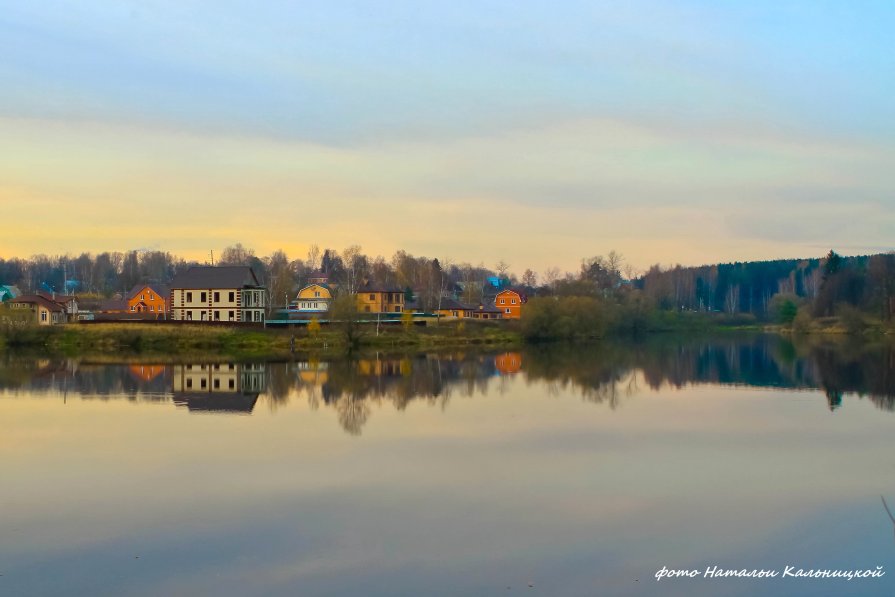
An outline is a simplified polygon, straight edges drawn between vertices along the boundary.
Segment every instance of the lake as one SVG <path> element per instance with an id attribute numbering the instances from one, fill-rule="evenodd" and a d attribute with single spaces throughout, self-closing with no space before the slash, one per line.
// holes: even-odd
<path id="1" fill-rule="evenodd" d="M 0 595 L 170 595 L 881 595 L 895 592 L 895 527 L 884 502 L 895 512 L 895 355 L 891 345 L 798 344 L 773 336 L 706 338 L 657 337 L 643 343 L 536 347 L 515 352 L 394 355 L 382 353 L 331 361 L 302 356 L 287 362 L 228 362 L 212 358 L 175 364 L 148 361 L 116 364 L 32 355 L 0 354 Z M 795 576 L 798 570 L 875 571 L 881 566 L 884 577 L 842 579 Z M 778 572 L 776 578 L 705 578 L 711 569 Z M 697 575 L 656 580 L 661 569 Z"/>

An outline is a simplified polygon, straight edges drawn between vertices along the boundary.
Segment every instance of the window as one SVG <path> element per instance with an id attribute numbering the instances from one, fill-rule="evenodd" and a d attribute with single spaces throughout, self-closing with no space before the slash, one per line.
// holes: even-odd
<path id="1" fill-rule="evenodd" d="M 200 384 L 202 389 L 206 389 L 207 385 L 207 381 L 204 377 L 202 380 L 201 378 Z"/>
<path id="2" fill-rule="evenodd" d="M 145 300 L 145 295 L 143 294 L 140 295 L 140 300 L 143 301 Z"/>
<path id="3" fill-rule="evenodd" d="M 135 305 L 131 305 L 130 310 L 131 312 L 135 312 L 136 311 L 136 307 Z"/>
<path id="4" fill-rule="evenodd" d="M 234 389 L 235 387 L 235 380 L 231 379 L 228 381 L 228 385 L 229 389 Z"/>
<path id="5" fill-rule="evenodd" d="M 229 321 L 234 321 L 234 311 L 229 311 L 228 314 Z"/>
<path id="6" fill-rule="evenodd" d="M 365 312 L 371 312 L 371 309 L 369 305 L 368 305 L 364 307 Z"/>
<path id="7" fill-rule="evenodd" d="M 192 302 L 193 298 L 192 299 L 192 294 L 191 292 L 187 292 L 186 295 L 186 302 Z"/>
<path id="8" fill-rule="evenodd" d="M 219 321 L 220 319 L 220 312 L 216 310 L 215 312 L 214 310 L 214 319 L 215 321 Z"/>
<path id="9" fill-rule="evenodd" d="M 500 304 L 505 304 L 505 299 L 500 299 Z"/>
<path id="10" fill-rule="evenodd" d="M 220 302 L 220 293 L 216 291 L 214 293 L 214 302 Z"/>
<path id="11" fill-rule="evenodd" d="M 41 321 L 46 322 L 47 320 L 47 312 L 45 311 L 41 311 Z"/>
<path id="12" fill-rule="evenodd" d="M 395 312 L 401 312 L 402 310 L 401 306 L 395 306 L 394 309 Z"/>
<path id="13" fill-rule="evenodd" d="M 186 312 L 186 318 L 187 320 L 191 320 L 193 319 L 192 315 L 192 311 L 188 311 L 190 312 Z M 183 315 L 183 310 L 182 312 L 182 317 Z"/>
<path id="14" fill-rule="evenodd" d="M 516 299 L 511 299 L 511 304 L 515 304 L 514 305 L 516 304 Z"/>
<path id="15" fill-rule="evenodd" d="M 235 298 L 235 293 L 231 291 L 230 293 L 229 291 L 228 298 L 229 302 L 234 302 Z"/>
<path id="16" fill-rule="evenodd" d="M 201 302 L 205 303 L 207 300 L 207 293 L 205 292 L 201 292 L 200 295 L 200 302 Z"/>
<path id="17" fill-rule="evenodd" d="M 186 385 L 187 389 L 191 389 L 193 386 L 193 380 L 190 378 L 189 377 L 186 381 Z"/>
<path id="18" fill-rule="evenodd" d="M 375 300 L 375 294 L 371 293 L 370 295 L 369 293 L 369 300 Z"/>
<path id="19" fill-rule="evenodd" d="M 510 308 L 506 308 L 505 311 L 505 313 L 509 314 L 511 313 L 511 309 Z"/>
<path id="20" fill-rule="evenodd" d="M 155 306 L 151 305 L 150 304 L 149 309 L 151 312 L 154 311 L 154 307 Z"/>
<path id="21" fill-rule="evenodd" d="M 315 290 L 314 295 L 315 298 L 320 297 L 320 292 Z"/>
<path id="22" fill-rule="evenodd" d="M 220 379 L 214 379 L 213 381 L 213 385 L 214 389 L 219 389 L 220 387 Z"/>

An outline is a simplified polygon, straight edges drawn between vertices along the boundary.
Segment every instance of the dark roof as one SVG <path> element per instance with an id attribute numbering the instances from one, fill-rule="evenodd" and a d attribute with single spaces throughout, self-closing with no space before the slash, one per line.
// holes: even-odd
<path id="1" fill-rule="evenodd" d="M 188 392 L 174 392 L 173 402 L 178 406 L 186 406 L 189 411 L 233 413 L 251 413 L 256 403 L 259 394 L 245 394 L 234 392 L 196 393 Z"/>
<path id="2" fill-rule="evenodd" d="M 368 283 L 357 289 L 356 293 L 397 293 L 404 294 L 405 290 L 394 286 L 384 286 L 376 284 Z"/>
<path id="3" fill-rule="evenodd" d="M 53 294 L 41 291 L 33 296 L 38 296 L 55 303 L 62 304 L 75 300 L 76 297 L 72 295 L 57 294 Z"/>
<path id="4" fill-rule="evenodd" d="M 39 295 L 24 295 L 10 300 L 9 303 L 14 303 L 35 304 L 40 305 L 52 311 L 61 312 L 65 311 L 64 307 L 58 303 Z"/>
<path id="5" fill-rule="evenodd" d="M 442 298 L 441 303 L 440 310 L 475 310 L 476 307 L 463 304 L 453 299 L 447 298 Z"/>
<path id="6" fill-rule="evenodd" d="M 148 288 L 164 299 L 170 295 L 170 288 L 161 284 L 151 283 L 136 284 L 127 295 L 128 298 L 134 298 L 136 294 L 145 288 Z"/>
<path id="7" fill-rule="evenodd" d="M 100 304 L 98 309 L 100 312 L 109 311 L 128 311 L 128 306 L 127 301 L 123 300 L 113 299 L 109 299 L 111 300 L 104 301 Z"/>
<path id="8" fill-rule="evenodd" d="M 195 266 L 184 272 L 177 274 L 171 284 L 171 289 L 246 288 L 261 287 L 252 269 L 247 266 Z"/>
<path id="9" fill-rule="evenodd" d="M 480 304 L 476 310 L 480 312 L 495 313 L 503 313 L 505 312 L 501 309 L 494 306 L 488 305 L 484 305 Z"/>

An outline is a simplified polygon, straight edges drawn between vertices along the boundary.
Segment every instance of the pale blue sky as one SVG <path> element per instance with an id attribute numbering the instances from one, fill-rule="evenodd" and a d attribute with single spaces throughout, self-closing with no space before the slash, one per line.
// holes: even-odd
<path id="1" fill-rule="evenodd" d="M 895 160 L 895 4 L 887 2 L 350 2 L 48 2 L 7 2 L 0 14 L 0 151 L 12 157 L 0 166 L 0 200 L 25 199 L 48 207 L 49 219 L 25 210 L 13 214 L 24 226 L 0 243 L 2 254 L 114 249 L 155 244 L 188 255 L 240 240 L 262 252 L 282 246 L 298 257 L 309 243 L 338 247 L 357 242 L 376 254 L 403 248 L 427 255 L 490 262 L 503 258 L 517 267 L 573 266 L 579 257 L 620 249 L 635 265 L 814 255 L 829 245 L 849 252 L 894 247 Z M 93 208 L 105 215 L 102 225 L 127 232 L 103 238 L 65 228 Z M 282 206 L 280 223 L 265 232 L 238 226 L 260 204 Z M 110 214 L 110 205 L 157 204 L 141 218 L 142 228 Z M 158 215 L 173 209 L 206 225 L 195 235 Z M 532 238 L 508 254 L 506 247 L 521 235 Z"/>

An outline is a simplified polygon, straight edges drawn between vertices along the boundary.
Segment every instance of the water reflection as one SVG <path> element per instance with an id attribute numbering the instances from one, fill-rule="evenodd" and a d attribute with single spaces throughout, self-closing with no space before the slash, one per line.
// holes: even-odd
<path id="1" fill-rule="evenodd" d="M 251 413 L 261 392 L 266 388 L 266 363 L 202 363 L 200 364 L 173 365 L 173 400 L 176 405 L 185 407 L 190 411 L 241 413 L 246 414 Z"/>
<path id="2" fill-rule="evenodd" d="M 507 380 L 518 378 L 529 384 L 542 384 L 550 395 L 573 391 L 587 401 L 617 407 L 623 400 L 645 390 L 702 383 L 797 390 L 822 389 L 829 409 L 839 409 L 846 394 L 868 397 L 878 408 L 891 412 L 895 406 L 895 353 L 891 345 L 799 344 L 773 336 L 702 339 L 654 338 L 645 343 L 605 344 L 583 347 L 549 345 L 508 352 L 395 355 L 375 353 L 356 358 L 327 361 L 312 357 L 277 363 L 214 362 L 174 364 L 149 363 L 127 364 L 98 364 L 76 359 L 48 359 L 6 354 L 0 364 L 0 392 L 33 396 L 62 395 L 64 401 L 74 396 L 86 399 L 123 399 L 137 401 L 169 402 L 188 411 L 251 414 L 262 396 L 273 411 L 292 400 L 306 400 L 311 408 L 332 408 L 345 432 L 358 436 L 371 416 L 373 406 L 386 402 L 403 411 L 412 400 L 445 408 L 453 395 L 467 397 L 504 390 Z"/>

